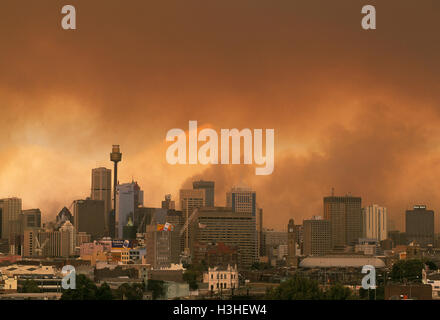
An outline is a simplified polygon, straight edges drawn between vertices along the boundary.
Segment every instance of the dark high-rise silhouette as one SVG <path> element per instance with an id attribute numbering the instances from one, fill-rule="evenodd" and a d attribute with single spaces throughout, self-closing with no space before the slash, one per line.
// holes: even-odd
<path id="1" fill-rule="evenodd" d="M 214 192 L 215 182 L 213 181 L 205 181 L 201 180 L 199 181 L 194 181 L 193 184 L 193 189 L 204 189 L 205 191 L 205 206 L 208 207 L 214 207 Z"/>
<path id="2" fill-rule="evenodd" d="M 288 231 L 287 235 L 288 237 L 288 251 L 287 262 L 288 266 L 292 266 L 296 267 L 297 265 L 296 250 L 296 237 L 294 219 L 290 219 L 288 225 Z"/>
<path id="3" fill-rule="evenodd" d="M 107 237 L 110 234 L 109 227 L 109 218 L 111 215 L 111 205 L 112 207 L 111 198 L 111 170 L 103 167 L 92 169 L 91 184 L 91 200 L 100 200 L 104 201 L 104 215 L 103 219 L 106 232 L 105 233 Z"/>
<path id="4" fill-rule="evenodd" d="M 419 244 L 423 247 L 425 247 L 429 244 L 433 244 L 434 238 L 434 210 L 427 210 L 425 205 L 415 205 L 412 210 L 406 210 L 406 236 L 409 241 L 413 241 Z"/>
<path id="5" fill-rule="evenodd" d="M 361 198 L 349 195 L 343 196 L 335 196 L 324 197 L 324 217 L 326 220 L 330 220 L 332 236 L 332 247 L 337 247 L 355 244 L 362 235 L 361 220 Z"/>

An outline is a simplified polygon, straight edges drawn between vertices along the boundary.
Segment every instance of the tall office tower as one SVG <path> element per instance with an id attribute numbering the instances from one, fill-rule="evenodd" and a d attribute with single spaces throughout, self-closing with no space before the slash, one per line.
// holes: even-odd
<path id="1" fill-rule="evenodd" d="M 329 220 L 325 220 L 319 216 L 315 216 L 310 220 L 303 220 L 304 236 L 304 255 L 324 255 L 328 254 L 331 250 L 331 225 Z"/>
<path id="2" fill-rule="evenodd" d="M 388 238 L 387 217 L 387 209 L 376 204 L 373 204 L 362 209 L 362 237 L 370 239 L 377 239 L 379 242 Z"/>
<path id="3" fill-rule="evenodd" d="M 139 233 L 145 233 L 146 231 L 146 227 L 151 224 L 152 217 L 154 216 L 154 212 L 157 210 L 161 210 L 162 209 L 147 207 L 137 207 L 139 208 L 135 208 L 134 214 L 134 218 L 133 223 L 136 228 L 136 232 Z"/>
<path id="4" fill-rule="evenodd" d="M 104 214 L 103 218 L 106 230 L 106 235 L 109 235 L 109 220 L 111 213 L 111 206 L 112 208 L 111 199 L 111 170 L 103 167 L 92 169 L 91 192 L 91 200 L 100 200 L 104 201 Z"/>
<path id="5" fill-rule="evenodd" d="M 38 244 L 34 250 L 37 256 L 50 257 L 61 257 L 61 231 L 39 231 L 37 235 Z"/>
<path id="6" fill-rule="evenodd" d="M 171 255 L 171 262 L 177 265 L 180 261 L 181 247 L 181 241 L 180 232 L 183 226 L 183 215 L 182 211 L 171 210 L 167 210 L 165 222 L 171 224 L 172 228 L 171 241 L 172 250 Z"/>
<path id="7" fill-rule="evenodd" d="M 104 201 L 100 200 L 95 200 L 88 199 L 84 200 L 75 200 L 73 204 L 74 212 L 74 226 L 76 232 L 85 232 L 91 235 L 93 240 L 97 240 L 105 236 L 105 232 L 106 230 L 103 218 L 104 212 Z"/>
<path id="8" fill-rule="evenodd" d="M 63 207 L 60 211 L 56 217 L 56 220 L 55 229 L 59 229 L 64 223 L 64 222 L 69 221 L 72 223 L 74 223 L 74 218 L 72 214 L 68 208 L 67 207 Z"/>
<path id="9" fill-rule="evenodd" d="M 185 225 L 191 220 L 194 209 L 199 208 L 205 207 L 206 203 L 206 198 L 205 189 L 181 189 L 179 194 L 180 198 L 180 204 L 183 215 Z M 192 227 L 188 224 L 183 235 L 182 240 L 182 248 L 186 257 L 190 256 L 189 245 L 189 239 L 191 235 L 192 231 Z"/>
<path id="10" fill-rule="evenodd" d="M 288 266 L 297 266 L 296 247 L 296 236 L 294 220 L 290 219 L 288 224 L 287 241 L 288 249 L 287 262 Z"/>
<path id="11" fill-rule="evenodd" d="M 143 205 L 143 192 L 140 188 L 137 182 L 132 181 L 131 183 L 128 183 L 117 185 L 116 190 L 117 190 L 116 199 L 116 237 L 122 238 L 123 234 L 123 226 L 126 226 L 128 222 L 128 218 L 131 217 L 132 221 L 135 221 L 134 212 L 138 207 Z"/>
<path id="12" fill-rule="evenodd" d="M 20 234 L 21 230 L 21 224 L 20 217 L 22 209 L 22 200 L 14 197 L 15 198 L 0 199 L 0 206 L 2 213 L 2 217 L 1 228 L 2 226 L 1 235 L 1 239 L 9 239 L 15 235 Z"/>
<path id="13" fill-rule="evenodd" d="M 233 212 L 240 213 L 244 213 L 251 214 L 254 222 L 255 227 L 253 231 L 253 235 L 257 243 L 259 242 L 258 223 L 257 211 L 256 200 L 256 192 L 250 188 L 246 187 L 233 187 L 230 192 L 227 192 L 226 197 L 227 208 L 228 207 L 232 208 Z M 259 249 L 257 245 L 257 251 L 255 254 L 258 256 Z"/>
<path id="14" fill-rule="evenodd" d="M 61 257 L 61 238 L 62 232 L 58 231 L 45 231 L 41 229 L 37 228 L 29 228 L 24 231 L 23 252 L 24 257 Z M 67 223 L 71 225 L 70 221 L 65 223 Z M 66 235 L 65 232 L 64 230 L 64 235 Z"/>
<path id="15" fill-rule="evenodd" d="M 176 231 L 172 229 L 166 230 L 159 228 L 157 224 L 148 225 L 145 237 L 146 250 L 147 254 L 146 255 L 147 263 L 151 264 L 154 269 L 165 268 L 170 267 L 172 263 L 177 264 L 179 261 L 180 247 L 180 243 L 173 241 Z"/>
<path id="16" fill-rule="evenodd" d="M 166 196 L 165 194 L 165 199 L 166 200 L 162 201 L 162 209 L 166 209 L 173 210 L 175 209 L 175 201 L 172 201 L 171 198 L 171 194 L 167 194 Z"/>
<path id="17" fill-rule="evenodd" d="M 324 197 L 324 219 L 330 220 L 332 232 L 332 247 L 336 247 L 349 245 L 353 245 L 362 237 L 361 216 L 361 198 L 349 195 L 343 196 L 335 196 L 333 195 L 328 197 Z"/>
<path id="18" fill-rule="evenodd" d="M 412 210 L 406 210 L 406 236 L 409 241 L 417 242 L 420 246 L 425 247 L 429 244 L 434 244 L 434 210 L 427 210 L 425 205 L 415 205 Z"/>
<path id="19" fill-rule="evenodd" d="M 215 194 L 214 190 L 215 186 L 215 182 L 213 181 L 205 181 L 201 180 L 199 181 L 194 181 L 193 184 L 193 189 L 204 189 L 205 191 L 205 198 L 206 196 L 205 202 L 205 206 L 208 207 L 214 207 L 214 200 Z"/>
<path id="20" fill-rule="evenodd" d="M 117 198 L 117 184 L 118 186 L 117 171 L 118 164 L 122 159 L 122 154 L 120 151 L 120 146 L 118 145 L 113 145 L 112 147 L 112 151 L 110 155 L 110 160 L 115 163 L 114 164 L 114 168 L 113 189 L 113 210 L 112 210 L 108 220 L 109 227 L 109 235 L 110 237 L 114 237 L 117 230 L 116 224 Z"/>
<path id="21" fill-rule="evenodd" d="M 74 226 L 69 222 L 71 221 L 66 221 L 61 227 L 59 231 L 60 233 L 60 256 L 63 257 L 69 257 L 74 255 L 75 253 L 76 241 L 76 234 Z"/>
<path id="22" fill-rule="evenodd" d="M 24 230 L 23 252 L 23 257 L 32 257 L 37 255 L 37 253 L 35 250 L 37 245 L 38 239 L 37 241 L 38 234 L 40 230 L 37 228 L 29 228 Z"/>
<path id="23" fill-rule="evenodd" d="M 254 262 L 258 261 L 257 242 L 255 236 L 255 218 L 249 213 L 239 213 L 233 212 L 230 207 L 205 207 L 197 210 L 196 217 L 191 223 L 194 228 L 191 238 L 191 248 L 196 243 L 200 244 L 219 243 L 221 242 L 227 245 L 233 246 L 238 248 L 239 260 L 239 267 L 249 268 Z"/>
<path id="24" fill-rule="evenodd" d="M 23 231 L 29 228 L 41 228 L 41 213 L 40 209 L 30 209 L 26 210 L 22 210 L 22 229 Z"/>
<path id="25" fill-rule="evenodd" d="M 245 187 L 233 187 L 230 192 L 227 193 L 227 207 L 232 208 L 234 212 L 250 213 L 254 216 L 256 216 L 256 192 L 249 188 Z"/>

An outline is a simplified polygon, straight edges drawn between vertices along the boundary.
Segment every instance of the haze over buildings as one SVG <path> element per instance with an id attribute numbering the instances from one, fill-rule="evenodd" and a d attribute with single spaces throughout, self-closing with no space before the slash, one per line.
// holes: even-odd
<path id="1" fill-rule="evenodd" d="M 133 6 L 119 6 L 119 1 L 109 0 L 104 7 L 96 1 L 80 1 L 81 22 L 76 34 L 67 36 L 59 27 L 60 14 L 51 1 L 28 1 L 24 11 L 20 2 L 9 0 L 2 3 L 0 38 L 17 40 L 0 43 L 0 102 L 2 106 L 1 133 L 0 195 L 26 199 L 26 207 L 41 209 L 43 220 L 53 218 L 64 205 L 89 196 L 90 176 L 82 174 L 93 168 L 112 165 L 108 163 L 108 146 L 115 142 L 123 145 L 128 158 L 119 163 L 121 181 L 131 181 L 133 174 L 149 195 L 145 204 L 152 207 L 170 192 L 177 200 L 179 190 L 200 179 L 216 182 L 216 205 L 224 206 L 224 194 L 230 187 L 244 181 L 259 191 L 259 204 L 264 207 L 269 227 L 281 229 L 294 211 L 296 220 L 301 221 L 321 212 L 323 196 L 333 185 L 340 195 L 350 191 L 363 197 L 364 203 L 378 203 L 387 207 L 390 220 L 402 231 L 406 227 L 401 213 L 417 202 L 433 208 L 440 207 L 436 192 L 440 187 L 438 162 L 440 155 L 437 138 L 440 133 L 438 77 L 440 70 L 438 39 L 440 2 L 432 1 L 413 10 L 414 0 L 384 1 L 377 4 L 380 15 L 380 27 L 372 34 L 360 29 L 360 9 L 366 1 L 342 0 L 336 6 L 333 1 L 271 2 L 256 0 L 243 0 L 240 5 L 225 1 L 182 3 L 178 1 L 149 3 L 139 0 L 132 0 Z M 275 169 L 271 176 L 255 177 L 254 168 L 243 166 L 171 166 L 165 162 L 166 132 L 172 128 L 181 128 L 195 118 L 201 127 L 220 128 L 275 128 Z M 401 30 L 411 20 L 411 33 Z M 109 25 L 107 20 L 117 12 L 118 18 Z"/>

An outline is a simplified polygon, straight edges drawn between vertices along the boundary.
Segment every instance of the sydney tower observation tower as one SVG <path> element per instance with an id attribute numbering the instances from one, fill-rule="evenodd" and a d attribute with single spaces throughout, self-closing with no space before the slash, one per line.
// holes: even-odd
<path id="1" fill-rule="evenodd" d="M 114 169 L 113 190 L 113 209 L 109 221 L 110 227 L 109 225 L 110 235 L 113 239 L 115 236 L 115 228 L 116 206 L 116 188 L 118 183 L 117 174 L 117 170 L 118 164 L 122 159 L 122 154 L 120 151 L 120 146 L 118 145 L 113 145 L 112 147 L 112 151 L 110 155 L 110 160 L 115 163 L 114 164 Z"/>

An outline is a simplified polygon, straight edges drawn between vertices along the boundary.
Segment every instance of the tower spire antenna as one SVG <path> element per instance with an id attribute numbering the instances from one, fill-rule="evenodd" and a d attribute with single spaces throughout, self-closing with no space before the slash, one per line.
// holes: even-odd
<path id="1" fill-rule="evenodd" d="M 111 220 L 111 228 L 109 228 L 110 232 L 111 237 L 115 231 L 115 226 L 113 222 L 115 221 L 116 213 L 116 189 L 118 182 L 119 184 L 117 177 L 117 170 L 118 164 L 122 159 L 122 154 L 120 151 L 120 146 L 118 145 L 113 145 L 112 147 L 112 151 L 110 155 L 110 160 L 115 163 L 114 164 L 114 187 L 113 194 L 114 200 L 113 198 L 114 207 L 112 216 L 110 220 Z"/>
<path id="2" fill-rule="evenodd" d="M 331 191 L 331 195 L 333 198 L 334 194 L 334 187 L 332 187 Z"/>

